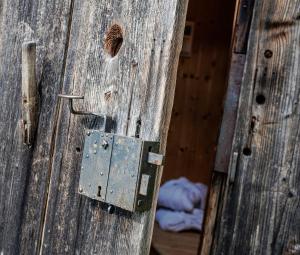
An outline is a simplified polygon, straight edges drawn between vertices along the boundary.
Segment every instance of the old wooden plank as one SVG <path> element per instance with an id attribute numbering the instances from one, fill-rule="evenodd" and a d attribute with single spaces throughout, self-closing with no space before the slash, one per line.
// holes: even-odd
<path id="1" fill-rule="evenodd" d="M 210 254 L 210 252 L 214 237 L 214 230 L 216 222 L 218 211 L 220 211 L 219 202 L 220 204 L 220 199 L 222 198 L 226 182 L 226 175 L 223 173 L 214 172 L 212 178 L 211 187 L 209 191 L 209 198 L 207 204 L 206 215 L 204 223 L 204 226 L 203 237 L 200 244 L 199 251 L 199 255 L 205 255 Z"/>
<path id="2" fill-rule="evenodd" d="M 48 0 L 30 1 L 20 0 L 2 0 L 0 4 L 0 98 L 1 105 L 0 118 L 0 248 L 0 254 L 34 254 L 38 251 L 39 235 L 41 230 L 43 209 L 45 205 L 44 199 L 46 192 L 52 135 L 55 124 L 55 113 L 56 95 L 60 89 L 63 72 L 64 53 L 68 29 L 68 24 L 70 9 L 70 1 Z M 21 117 L 21 104 L 22 100 L 21 89 L 21 57 L 22 43 L 31 40 L 37 41 L 37 81 L 39 85 L 41 111 L 37 139 L 32 147 L 24 146 L 21 137 L 21 130 L 19 124 Z"/>
<path id="3" fill-rule="evenodd" d="M 241 54 L 233 54 L 231 59 L 231 63 L 228 81 L 228 87 L 225 99 L 222 124 L 221 125 L 216 154 L 214 169 L 215 171 L 220 172 L 227 173 L 229 165 L 232 144 L 234 133 L 236 121 L 239 99 L 240 94 L 240 90 L 244 69 L 245 59 L 245 55 Z"/>
<path id="4" fill-rule="evenodd" d="M 173 99 L 177 67 L 183 32 L 187 1 L 112 1 L 89 0 L 91 1 L 75 1 L 71 34 L 64 85 L 64 92 L 85 95 L 84 102 L 75 102 L 76 107 L 113 116 L 115 121 L 114 132 L 130 136 L 138 135 L 147 140 L 160 140 L 162 144 L 161 149 L 164 152 Z M 148 254 L 150 245 L 155 207 L 151 211 L 143 213 L 129 213 L 118 209 L 114 214 L 108 214 L 102 204 L 77 194 L 78 186 L 84 127 L 95 125 L 101 126 L 101 121 L 70 115 L 65 103 L 61 109 L 54 150 L 54 155 L 41 254 L 59 254 L 63 253 L 74 254 Z M 155 186 L 158 187 L 160 182 L 159 177 Z M 108 34 L 111 27 L 113 34 Z"/>
<path id="5" fill-rule="evenodd" d="M 219 136 L 216 156 L 214 170 L 220 172 L 227 172 L 229 164 L 232 144 L 236 119 L 241 86 L 243 75 L 248 42 L 248 36 L 250 28 L 253 10 L 254 0 L 241 0 L 236 2 L 237 11 L 235 20 L 232 44 L 232 51 L 230 69 L 228 80 L 228 87 L 224 105 L 223 118 Z"/>
<path id="6" fill-rule="evenodd" d="M 212 254 L 298 254 L 300 241 L 300 202 L 299 195 L 300 159 L 299 146 L 300 134 L 299 130 L 300 118 L 299 99 L 300 89 L 298 85 L 300 81 L 299 66 L 299 38 L 300 34 L 299 11 L 300 2 L 292 0 L 284 1 L 280 0 L 272 1 L 257 1 L 255 5 L 253 23 L 250 31 L 249 42 L 250 47 L 247 55 L 246 66 L 242 86 L 238 117 L 233 149 L 240 154 L 237 166 L 234 185 L 228 185 L 227 194 L 221 206 L 224 206 L 223 216 L 218 223 Z"/>
<path id="7" fill-rule="evenodd" d="M 35 139 L 36 129 L 38 122 L 39 117 L 38 116 L 38 107 L 39 103 L 38 92 L 36 77 L 36 43 L 33 41 L 23 43 L 22 48 L 22 111 L 21 130 L 23 143 L 31 146 Z"/>

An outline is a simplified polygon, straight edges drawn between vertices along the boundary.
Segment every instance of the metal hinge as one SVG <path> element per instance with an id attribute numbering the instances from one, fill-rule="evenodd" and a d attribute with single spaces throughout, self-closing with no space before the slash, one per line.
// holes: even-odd
<path id="1" fill-rule="evenodd" d="M 108 204 L 109 211 L 113 212 L 112 205 L 132 212 L 139 211 L 145 211 L 151 209 L 153 194 L 155 187 L 155 182 L 158 175 L 158 166 L 162 165 L 164 156 L 159 154 L 160 142 L 146 141 L 139 138 L 133 137 L 122 136 L 99 130 L 91 129 L 86 131 L 79 185 L 79 193 L 88 197 Z M 90 114 L 103 117 L 105 121 L 110 118 L 106 116 L 88 112 L 76 111 L 73 107 L 72 99 L 82 99 L 84 97 L 63 95 L 58 96 L 69 99 L 70 111 L 75 114 L 82 114 L 86 115 Z"/>

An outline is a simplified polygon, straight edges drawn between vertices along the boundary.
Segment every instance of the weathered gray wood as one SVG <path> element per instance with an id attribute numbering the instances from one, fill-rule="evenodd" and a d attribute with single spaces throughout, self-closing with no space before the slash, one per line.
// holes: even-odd
<path id="1" fill-rule="evenodd" d="M 228 86 L 226 95 L 225 99 L 223 115 L 222 122 L 219 135 L 214 167 L 214 171 L 220 172 L 227 173 L 230 159 L 231 150 L 236 122 L 240 91 L 244 69 L 245 59 L 245 55 L 241 54 L 232 54 L 231 63 L 228 81 Z"/>
<path id="2" fill-rule="evenodd" d="M 161 151 L 164 152 L 173 99 L 178 59 L 183 33 L 187 1 L 172 0 L 154 1 L 133 1 L 97 0 L 81 1 L 77 0 L 74 5 L 72 25 L 64 84 L 64 92 L 85 96 L 84 102 L 75 102 L 77 108 L 109 115 L 113 117 L 115 123 L 114 130 L 117 134 L 132 136 L 138 135 L 147 140 L 162 141 Z M 101 120 L 85 117 L 70 115 L 66 103 L 64 103 L 59 114 L 59 125 L 57 129 L 49 193 L 46 211 L 45 227 L 43 231 L 42 254 L 149 254 L 155 207 L 149 213 L 131 213 L 119 210 L 109 215 L 102 204 L 79 195 L 78 187 L 84 127 L 101 126 Z M 114 29 L 111 35 L 107 33 L 112 24 Z M 159 177 L 155 186 L 159 187 Z"/>
<path id="3" fill-rule="evenodd" d="M 210 253 L 211 247 L 213 243 L 214 235 L 214 230 L 216 223 L 217 217 L 220 212 L 219 202 L 224 192 L 224 189 L 226 185 L 226 174 L 218 172 L 214 172 L 212 176 L 212 180 L 210 189 L 209 194 L 209 198 L 207 202 L 206 208 L 206 214 L 204 224 L 203 237 L 200 244 L 198 254 L 201 255 L 206 255 Z"/>
<path id="4" fill-rule="evenodd" d="M 57 101 L 56 94 L 60 91 L 62 83 L 64 59 L 68 30 L 68 23 L 70 12 L 70 1 L 48 0 L 27 1 L 23 0 L 1 0 L 0 5 L 0 100 L 1 104 L 0 119 L 0 244 L 0 254 L 34 254 L 38 253 L 39 238 L 43 221 L 43 213 L 48 182 L 53 130 L 55 126 L 56 113 L 55 106 Z M 22 43 L 32 40 L 37 41 L 37 80 L 41 97 L 40 104 L 41 108 L 36 141 L 31 148 L 24 146 L 21 136 L 21 128 L 20 124 L 22 104 L 21 85 L 21 59 Z"/>
<path id="5" fill-rule="evenodd" d="M 300 254 L 300 201 L 299 197 L 300 163 L 300 114 L 299 101 L 300 89 L 299 85 L 300 81 L 299 43 L 300 33 L 299 11 L 300 1 L 294 0 L 271 0 L 263 1 L 256 1 L 249 39 L 249 44 L 239 106 L 238 119 L 232 152 L 239 152 L 234 184 L 228 183 L 226 194 L 220 206 L 224 208 L 222 217 L 217 225 L 213 248 L 211 254 L 273 254 Z"/>

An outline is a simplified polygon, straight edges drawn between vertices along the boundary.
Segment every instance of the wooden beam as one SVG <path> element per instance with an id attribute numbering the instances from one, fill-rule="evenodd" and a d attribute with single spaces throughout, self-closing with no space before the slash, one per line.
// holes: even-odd
<path id="1" fill-rule="evenodd" d="M 220 172 L 227 173 L 228 171 L 231 153 L 231 150 L 235 127 L 240 94 L 240 90 L 244 69 L 245 59 L 245 55 L 241 54 L 234 54 L 233 52 L 231 59 L 231 63 L 228 82 L 228 87 L 225 99 L 223 115 L 223 118 L 220 130 L 215 161 L 214 170 Z"/>
<path id="2" fill-rule="evenodd" d="M 207 203 L 205 219 L 204 224 L 203 238 L 201 240 L 199 250 L 199 255 L 205 255 L 210 254 L 211 247 L 213 243 L 215 227 L 218 214 L 218 211 L 220 211 L 220 209 L 219 205 L 223 195 L 224 189 L 226 185 L 226 175 L 223 173 L 214 172 L 216 173 L 213 173 L 211 187 L 209 191 L 209 198 Z"/>

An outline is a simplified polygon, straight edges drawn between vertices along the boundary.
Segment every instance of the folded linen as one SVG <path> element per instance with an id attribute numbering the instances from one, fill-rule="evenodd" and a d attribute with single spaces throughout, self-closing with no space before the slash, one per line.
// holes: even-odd
<path id="1" fill-rule="evenodd" d="M 204 210 L 206 197 L 207 193 L 207 186 L 201 183 L 193 183 L 188 180 L 182 176 L 181 178 L 174 180 L 169 181 L 162 185 L 159 192 L 158 202 L 158 206 L 167 208 L 171 209 L 175 211 L 181 211 L 192 212 L 195 207 L 199 208 Z"/>
<path id="2" fill-rule="evenodd" d="M 195 209 L 190 213 L 173 211 L 165 209 L 159 209 L 156 213 L 156 221 L 158 222 L 161 229 L 174 232 L 178 232 L 186 230 L 196 230 L 201 231 L 202 227 L 203 217 L 204 213 L 203 210 L 199 209 Z"/>

